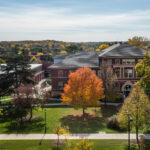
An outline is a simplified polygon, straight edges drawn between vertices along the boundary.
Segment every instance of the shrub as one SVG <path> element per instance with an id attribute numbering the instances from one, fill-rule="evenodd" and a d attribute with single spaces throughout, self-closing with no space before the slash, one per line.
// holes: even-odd
<path id="1" fill-rule="evenodd" d="M 107 127 L 111 129 L 120 129 L 119 126 L 118 120 L 117 119 L 117 115 L 115 115 L 111 116 L 109 119 L 108 117 L 107 123 Z"/>

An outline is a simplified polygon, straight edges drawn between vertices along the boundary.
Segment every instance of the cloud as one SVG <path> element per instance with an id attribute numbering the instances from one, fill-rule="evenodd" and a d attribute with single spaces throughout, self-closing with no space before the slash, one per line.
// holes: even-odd
<path id="1" fill-rule="evenodd" d="M 50 8 L 35 6 L 25 6 L 18 9 L 10 8 L 0 9 L 0 40 L 6 39 L 14 36 L 16 40 L 21 38 L 21 40 L 26 38 L 29 39 L 36 39 L 39 32 L 41 37 L 45 39 L 54 39 L 58 38 L 62 40 L 65 39 L 76 41 L 80 39 L 81 41 L 85 39 L 94 40 L 98 39 L 99 34 L 103 35 L 104 39 L 112 37 L 114 40 L 113 35 L 116 35 L 117 39 L 122 38 L 122 33 L 124 33 L 124 39 L 127 38 L 126 33 L 130 36 L 133 31 L 136 36 L 139 32 L 144 34 L 145 31 L 150 32 L 149 22 L 150 24 L 150 10 L 137 11 L 127 12 L 129 13 L 104 14 L 84 13 L 80 14 L 78 13 L 74 13 L 75 10 L 70 9 L 66 8 Z M 24 33 L 24 38 L 23 36 Z"/>

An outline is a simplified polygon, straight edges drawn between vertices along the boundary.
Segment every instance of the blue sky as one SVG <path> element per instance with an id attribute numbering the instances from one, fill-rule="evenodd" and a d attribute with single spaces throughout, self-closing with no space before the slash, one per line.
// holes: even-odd
<path id="1" fill-rule="evenodd" d="M 9 40 L 58 40 L 79 42 L 86 41 L 107 41 L 126 40 L 131 37 L 136 36 L 144 36 L 150 39 L 150 0 L 0 0 L 0 41 Z"/>

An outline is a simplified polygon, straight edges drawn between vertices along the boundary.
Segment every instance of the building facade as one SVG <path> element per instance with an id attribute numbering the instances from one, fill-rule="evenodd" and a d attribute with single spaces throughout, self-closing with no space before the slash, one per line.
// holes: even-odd
<path id="1" fill-rule="evenodd" d="M 30 64 L 30 69 L 34 71 L 34 73 L 32 79 L 37 83 L 41 81 L 44 77 L 44 72 L 42 68 L 42 64 Z M 2 68 L 1 65 L 5 65 L 6 64 L 1 64 L 0 67 L 0 76 L 5 73 Z"/>
<path id="2" fill-rule="evenodd" d="M 34 71 L 33 80 L 37 83 L 41 81 L 43 78 L 44 80 L 44 70 L 42 68 L 42 64 L 30 64 L 31 70 L 33 70 Z"/>
<path id="3" fill-rule="evenodd" d="M 66 58 L 59 62 L 49 67 L 51 71 L 52 85 L 52 91 L 53 95 L 56 95 L 62 93 L 63 91 L 64 84 L 66 84 L 68 80 L 69 76 L 70 73 L 75 71 L 77 69 L 85 66 L 91 68 L 96 74 L 99 78 L 101 78 L 102 66 L 105 64 L 111 66 L 114 72 L 117 76 L 118 78 L 118 82 L 117 87 L 118 85 L 118 91 L 125 97 L 127 96 L 133 87 L 134 83 L 138 81 L 141 78 L 136 75 L 135 69 L 134 69 L 136 64 L 143 59 L 143 56 L 146 51 L 144 50 L 128 44 L 117 44 L 99 52 L 82 52 L 71 55 L 66 57 Z"/>

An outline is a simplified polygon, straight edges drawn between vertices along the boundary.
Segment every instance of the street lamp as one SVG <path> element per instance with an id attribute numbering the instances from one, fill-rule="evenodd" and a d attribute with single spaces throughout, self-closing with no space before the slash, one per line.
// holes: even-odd
<path id="1" fill-rule="evenodd" d="M 46 112 L 47 110 L 45 108 L 45 135 L 46 133 Z"/>
<path id="2" fill-rule="evenodd" d="M 133 120 L 130 116 L 128 109 L 126 112 L 128 116 L 128 150 L 130 150 L 130 122 L 134 121 Z"/>

